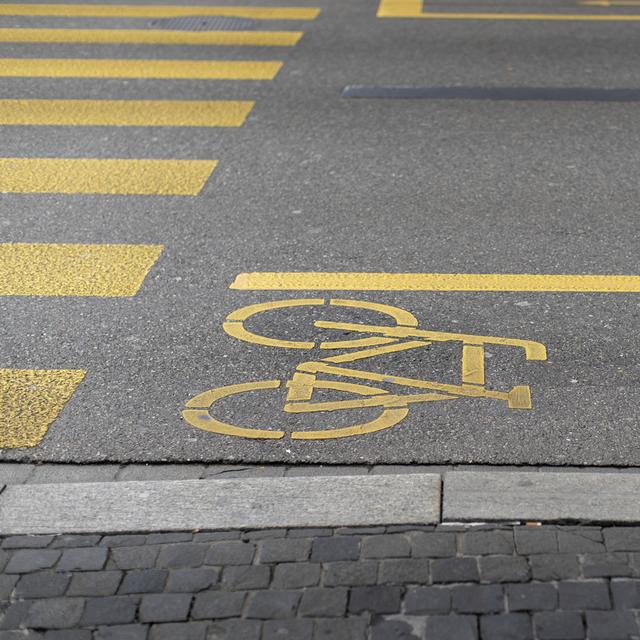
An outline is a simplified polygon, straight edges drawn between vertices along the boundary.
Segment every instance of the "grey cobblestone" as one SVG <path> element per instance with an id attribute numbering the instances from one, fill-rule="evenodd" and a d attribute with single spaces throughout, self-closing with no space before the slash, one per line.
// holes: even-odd
<path id="1" fill-rule="evenodd" d="M 64 595 L 71 578 L 70 574 L 47 572 L 39 572 L 30 574 L 23 574 L 16 586 L 15 591 L 16 598 L 50 598 Z"/>
<path id="2" fill-rule="evenodd" d="M 346 612 L 348 589 L 338 587 L 336 588 L 310 588 L 304 590 L 299 607 L 299 614 L 304 617 L 313 617 L 317 618 L 334 617 L 342 617 Z"/>
<path id="3" fill-rule="evenodd" d="M 271 569 L 267 566 L 245 565 L 233 565 L 224 568 L 222 574 L 222 585 L 226 588 L 232 590 L 263 589 L 269 586 L 271 575 Z"/>
<path id="4" fill-rule="evenodd" d="M 461 535 L 461 551 L 466 555 L 477 555 L 475 556 L 488 555 L 511 554 L 514 552 L 513 532 L 510 530 L 492 530 L 484 531 L 480 530 L 467 532 Z"/>
<path id="5" fill-rule="evenodd" d="M 4 569 L 5 573 L 26 573 L 48 569 L 54 566 L 61 556 L 62 552 L 58 550 L 43 549 L 16 550 L 11 556 Z"/>
<path id="6" fill-rule="evenodd" d="M 401 600 L 401 587 L 383 586 L 376 587 L 356 587 L 352 589 L 349 598 L 348 610 L 352 613 L 356 613 L 369 612 L 375 614 L 388 614 L 400 612 Z"/>
<path id="7" fill-rule="evenodd" d="M 432 587 L 426 586 L 410 588 L 407 592 L 404 603 L 406 613 L 411 614 L 429 614 L 448 613 L 451 609 L 451 590 L 443 587 Z"/>
<path id="8" fill-rule="evenodd" d="M 218 582 L 219 578 L 219 570 L 214 568 L 188 568 L 186 569 L 176 569 L 170 571 L 166 586 L 166 590 L 170 592 L 182 592 L 195 593 L 210 588 Z"/>
<path id="9" fill-rule="evenodd" d="M 235 565 L 250 564 L 254 558 L 256 548 L 254 544 L 238 541 L 229 541 L 225 542 L 215 542 L 211 544 L 208 550 L 205 561 L 207 565 Z"/>
<path id="10" fill-rule="evenodd" d="M 61 557 L 56 567 L 57 571 L 94 571 L 102 569 L 107 561 L 108 549 L 101 547 L 86 547 L 88 548 L 64 549 Z"/>
<path id="11" fill-rule="evenodd" d="M 123 575 L 122 571 L 109 570 L 111 571 L 89 572 L 74 573 L 67 591 L 67 596 L 107 596 L 114 595 L 117 591 Z"/>
<path id="12" fill-rule="evenodd" d="M 266 540 L 260 541 L 258 556 L 260 562 L 265 563 L 292 562 L 300 562 L 308 559 L 311 548 L 311 540 L 302 538 L 293 540 L 288 538 L 280 539 Z"/>
<path id="13" fill-rule="evenodd" d="M 319 538 L 313 541 L 311 556 L 311 561 L 316 562 L 333 562 L 340 561 L 357 560 L 359 556 L 360 539 L 358 537 L 345 536 L 339 537 Z"/>
<path id="14" fill-rule="evenodd" d="M 133 639 L 264 640 L 270 638 L 301 640 L 425 640 L 474 638 L 478 640 L 567 640 L 574 637 L 595 640 L 640 637 L 636 617 L 640 610 L 640 551 L 633 551 L 636 527 L 464 527 L 413 528 L 405 526 L 337 529 L 308 529 L 106 536 L 16 536 L 0 539 L 2 562 L 7 565 L 0 577 L 0 640 L 34 637 L 70 640 L 89 638 Z"/>
<path id="15" fill-rule="evenodd" d="M 407 536 L 400 534 L 388 534 L 382 535 L 366 536 L 362 541 L 362 549 L 361 553 L 363 558 L 381 558 L 408 557 L 411 553 L 411 548 Z"/>
<path id="16" fill-rule="evenodd" d="M 45 548 L 49 546 L 55 538 L 53 535 L 22 535 L 20 536 L 11 536 L 4 539 L 2 543 L 2 549 L 17 549 L 40 548 Z"/>

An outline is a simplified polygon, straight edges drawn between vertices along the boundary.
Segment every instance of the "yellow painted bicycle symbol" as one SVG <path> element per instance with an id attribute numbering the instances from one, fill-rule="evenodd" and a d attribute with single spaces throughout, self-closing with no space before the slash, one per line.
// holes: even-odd
<path id="1" fill-rule="evenodd" d="M 315 298 L 277 301 L 251 305 L 232 312 L 222 325 L 226 333 L 240 340 L 270 347 L 305 350 L 343 350 L 347 352 L 299 364 L 290 379 L 285 382 L 287 393 L 283 409 L 287 413 L 313 413 L 380 407 L 380 414 L 370 422 L 344 427 L 290 432 L 291 438 L 297 440 L 330 439 L 371 433 L 395 426 L 407 416 L 411 404 L 470 398 L 485 398 L 504 401 L 510 409 L 528 409 L 532 408 L 530 387 L 526 385 L 516 386 L 507 391 L 488 389 L 485 385 L 485 345 L 500 345 L 522 348 L 527 360 L 545 361 L 547 356 L 545 345 L 538 342 L 500 337 L 441 332 L 419 329 L 416 317 L 405 309 L 366 301 Z M 258 314 L 272 310 L 325 305 L 366 310 L 382 314 L 394 322 L 392 326 L 316 320 L 315 328 L 356 334 L 361 337 L 345 340 L 310 342 L 278 339 L 252 333 L 245 326 L 246 321 Z M 346 367 L 342 365 L 383 355 L 428 347 L 435 342 L 462 342 L 461 384 L 448 384 L 435 381 L 395 376 Z M 279 439 L 285 436 L 284 430 L 241 427 L 224 422 L 212 416 L 212 408 L 219 399 L 259 390 L 279 389 L 282 383 L 279 378 L 225 386 L 203 392 L 188 401 L 182 415 L 188 423 L 203 430 L 220 434 L 248 438 Z M 330 390 L 357 395 L 357 399 L 313 402 L 314 391 Z M 394 394 L 371 383 L 383 383 L 399 389 Z"/>

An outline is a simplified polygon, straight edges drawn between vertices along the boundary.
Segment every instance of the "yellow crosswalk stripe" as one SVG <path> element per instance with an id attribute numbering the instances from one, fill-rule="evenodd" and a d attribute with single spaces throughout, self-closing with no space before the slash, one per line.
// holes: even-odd
<path id="1" fill-rule="evenodd" d="M 0 193 L 49 193 L 84 194 L 162 195 L 197 196 L 218 163 L 213 160 L 168 160 L 122 159 L 50 158 L 0 158 Z"/>
<path id="2" fill-rule="evenodd" d="M 0 6 L 0 15 L 29 16 L 97 17 L 134 18 L 159 18 L 189 16 L 219 16 L 238 17 L 262 20 L 314 20 L 319 14 L 321 9 L 314 7 L 269 7 L 247 6 L 179 6 L 164 5 L 70 4 L 32 4 L 4 3 Z"/>
<path id="3" fill-rule="evenodd" d="M 9 43 L 54 43 L 77 44 L 121 44 L 219 46 L 295 46 L 303 35 L 302 31 L 209 31 L 193 32 L 173 30 L 107 29 L 0 28 L 0 42 Z"/>
<path id="4" fill-rule="evenodd" d="M 165 126 L 238 127 L 242 125 L 255 103 L 251 101 L 196 101 L 164 100 L 54 100 L 42 99 L 30 100 L 0 99 L 0 125 L 25 125 L 118 126 Z"/>
<path id="5" fill-rule="evenodd" d="M 71 77 L 94 78 L 144 78 L 167 79 L 219 79 L 242 80 L 272 80 L 283 65 L 281 61 L 198 60 L 80 59 L 56 59 L 0 58 L 0 76 L 7 77 Z"/>
<path id="6" fill-rule="evenodd" d="M 85 376 L 85 370 L 32 370 L 0 369 L 0 449 L 7 448 L 33 447 L 38 445 L 45 435 L 49 427 L 58 416 Z"/>
<path id="7" fill-rule="evenodd" d="M 531 21 L 572 21 L 595 22 L 602 21 L 609 22 L 640 21 L 640 15 L 630 14 L 592 14 L 582 13 L 572 14 L 550 13 L 532 13 L 486 12 L 478 12 L 458 11 L 454 12 L 432 11 L 425 11 L 423 7 L 423 0 L 380 0 L 377 17 L 382 18 L 398 18 L 440 20 L 466 20 Z"/>
<path id="8" fill-rule="evenodd" d="M 640 292 L 640 275 L 594 275 L 560 274 L 549 275 L 529 274 L 463 274 L 421 273 L 362 273 L 340 272 L 259 272 L 239 274 L 231 285 L 231 289 L 258 290 L 317 290 L 426 291 L 488 291 L 571 292 Z"/>
<path id="9" fill-rule="evenodd" d="M 50 296 L 131 297 L 138 292 L 144 280 L 164 249 L 161 245 L 114 244 L 0 243 L 0 296 Z"/>

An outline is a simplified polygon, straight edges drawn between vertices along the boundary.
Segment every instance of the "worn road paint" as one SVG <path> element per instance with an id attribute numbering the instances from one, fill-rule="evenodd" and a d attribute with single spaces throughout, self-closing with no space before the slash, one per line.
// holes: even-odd
<path id="1" fill-rule="evenodd" d="M 222 325 L 226 333 L 242 341 L 269 347 L 312 350 L 316 343 L 262 336 L 249 331 L 243 326 L 246 321 L 261 313 L 289 308 L 328 305 L 373 311 L 396 320 L 396 326 L 314 321 L 315 328 L 336 330 L 341 334 L 368 334 L 369 338 L 324 342 L 319 344 L 320 349 L 360 349 L 338 355 L 300 363 L 290 379 L 285 382 L 287 394 L 283 409 L 286 413 L 313 413 L 379 407 L 382 411 L 374 420 L 346 427 L 293 431 L 289 434 L 293 440 L 313 440 L 343 438 L 375 432 L 395 426 L 407 416 L 411 404 L 453 400 L 463 398 L 484 398 L 506 402 L 508 409 L 532 409 L 531 392 L 528 385 L 513 386 L 508 392 L 485 388 L 485 346 L 490 345 L 508 346 L 523 349 L 527 360 L 545 361 L 547 357 L 546 347 L 538 342 L 494 336 L 450 333 L 418 329 L 416 317 L 404 309 L 367 301 L 313 298 L 275 301 L 250 305 L 232 312 Z M 462 342 L 461 385 L 334 366 L 399 352 L 429 347 L 434 342 Z M 249 438 L 280 439 L 286 435 L 283 430 L 234 426 L 211 416 L 211 408 L 219 399 L 250 392 L 281 389 L 281 381 L 276 379 L 235 384 L 212 389 L 199 394 L 186 403 L 183 418 L 192 426 L 223 435 Z M 311 402 L 314 391 L 319 389 L 350 393 L 361 397 L 349 400 Z M 393 394 L 382 388 L 371 386 L 371 382 L 400 386 L 403 391 Z M 327 380 L 325 376 L 336 376 L 343 380 Z M 425 390 L 417 394 L 414 389 Z"/>
<path id="2" fill-rule="evenodd" d="M 67 77 L 90 78 L 139 78 L 162 79 L 192 79 L 213 80 L 217 79 L 240 80 L 272 80 L 276 75 L 284 63 L 278 61 L 200 60 L 81 59 L 63 58 L 59 59 L 51 58 L 40 59 L 36 58 L 0 58 L 0 77 Z"/>
<path id="3" fill-rule="evenodd" d="M 55 158 L 0 158 L 0 193 L 49 193 L 82 194 L 147 195 L 164 195 L 197 196 L 218 163 L 213 160 L 174 160 Z"/>
<path id="4" fill-rule="evenodd" d="M 640 0 L 582 0 L 578 3 L 582 5 L 595 6 L 601 6 L 605 7 L 614 6 L 640 6 Z"/>
<path id="5" fill-rule="evenodd" d="M 0 15 L 27 16 L 97 17 L 130 18 L 160 18 L 190 16 L 218 16 L 237 17 L 261 20 L 314 20 L 319 14 L 321 9 L 313 7 L 264 7 L 242 6 L 184 6 L 158 5 L 78 4 L 29 4 L 5 3 L 0 5 Z"/>
<path id="6" fill-rule="evenodd" d="M 0 100 L 0 125 L 136 126 L 157 126 L 240 127 L 256 103 L 252 101 L 142 100 L 17 100 Z"/>
<path id="7" fill-rule="evenodd" d="M 427 12 L 423 10 L 423 0 L 380 0 L 376 16 L 380 18 L 404 18 L 438 20 L 490 20 L 523 21 L 640 21 L 640 15 L 602 14 L 569 14 L 535 13 L 468 12 Z"/>
<path id="8" fill-rule="evenodd" d="M 513 274 L 374 273 L 350 272 L 258 272 L 239 274 L 231 285 L 230 289 L 255 290 L 293 290 L 308 291 L 312 290 L 357 291 L 524 291 L 537 292 L 611 292 L 640 293 L 640 276 L 627 275 Z"/>
<path id="9" fill-rule="evenodd" d="M 85 376 L 85 370 L 32 370 L 0 369 L 0 449 L 30 447 L 36 447 L 45 435 L 49 427 L 59 415 Z"/>
<path id="10" fill-rule="evenodd" d="M 16 243 L 0 243 L 0 296 L 57 296 L 128 297 L 136 295 L 147 275 L 163 251 L 163 245 Z"/>
<path id="11" fill-rule="evenodd" d="M 193 32 L 174 30 L 108 29 L 0 28 L 0 42 L 9 43 L 54 43 L 77 44 L 122 44 L 200 46 L 279 46 L 286 47 L 295 46 L 303 35 L 302 31 L 211 31 Z"/>

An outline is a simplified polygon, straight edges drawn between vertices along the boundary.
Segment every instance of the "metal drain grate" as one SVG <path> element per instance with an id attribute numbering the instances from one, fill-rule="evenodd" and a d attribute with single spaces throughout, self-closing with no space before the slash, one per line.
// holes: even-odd
<path id="1" fill-rule="evenodd" d="M 241 18 L 218 16 L 187 16 L 182 17 L 152 20 L 149 24 L 150 28 L 159 29 L 189 31 L 207 31 L 220 30 L 224 31 L 245 30 L 251 30 L 256 28 L 258 21 Z"/>

